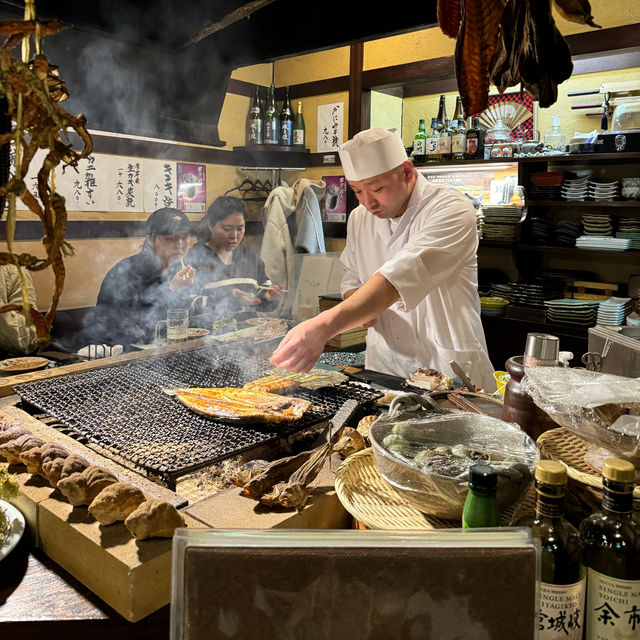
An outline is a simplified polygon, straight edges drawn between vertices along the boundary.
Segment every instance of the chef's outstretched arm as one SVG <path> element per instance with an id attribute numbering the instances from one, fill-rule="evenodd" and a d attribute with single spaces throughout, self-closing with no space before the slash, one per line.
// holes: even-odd
<path id="1" fill-rule="evenodd" d="M 380 273 L 376 273 L 360 287 L 339 304 L 313 318 L 301 323 L 288 332 L 270 358 L 270 362 L 276 366 L 291 371 L 307 371 L 312 368 L 321 354 L 327 341 L 339 333 L 364 324 L 376 317 L 401 297 L 394 286 Z"/>

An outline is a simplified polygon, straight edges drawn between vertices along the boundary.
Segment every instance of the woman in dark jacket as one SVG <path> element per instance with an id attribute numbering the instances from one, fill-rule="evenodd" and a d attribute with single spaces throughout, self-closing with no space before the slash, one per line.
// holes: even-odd
<path id="1" fill-rule="evenodd" d="M 212 204 L 200 224 L 199 238 L 202 240 L 192 247 L 184 261 L 196 270 L 193 291 L 207 298 L 206 303 L 207 313 L 215 317 L 230 316 L 245 307 L 252 307 L 261 311 L 269 311 L 275 308 L 283 293 L 282 287 L 271 283 L 265 271 L 264 264 L 254 252 L 242 244 L 245 231 L 245 222 L 246 214 L 244 204 L 240 199 L 222 196 L 217 198 Z"/>

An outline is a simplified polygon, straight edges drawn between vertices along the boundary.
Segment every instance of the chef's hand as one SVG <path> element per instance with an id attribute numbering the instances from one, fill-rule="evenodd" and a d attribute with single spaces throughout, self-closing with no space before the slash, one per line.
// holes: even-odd
<path id="1" fill-rule="evenodd" d="M 330 337 L 323 322 L 318 320 L 318 316 L 298 325 L 288 332 L 272 355 L 269 360 L 274 366 L 294 372 L 307 372 L 313 367 L 322 353 L 326 342 Z"/>
<path id="2" fill-rule="evenodd" d="M 239 289 L 233 289 L 232 294 L 236 299 L 244 305 L 251 306 L 255 306 L 260 304 L 260 299 Z"/>
<path id="3" fill-rule="evenodd" d="M 196 270 L 189 265 L 186 265 L 175 274 L 171 282 L 169 287 L 171 291 L 181 291 L 190 287 L 193 285 Z"/>
<path id="4" fill-rule="evenodd" d="M 367 329 L 374 326 L 378 323 L 379 319 L 379 316 L 377 316 L 359 326 L 362 327 L 360 328 Z"/>

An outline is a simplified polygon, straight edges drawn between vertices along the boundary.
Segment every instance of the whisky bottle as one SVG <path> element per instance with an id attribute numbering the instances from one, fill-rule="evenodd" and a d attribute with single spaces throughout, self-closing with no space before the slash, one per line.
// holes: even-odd
<path id="1" fill-rule="evenodd" d="M 538 598 L 539 640 L 582 640 L 584 628 L 584 605 L 586 585 L 586 575 L 581 560 L 580 536 L 577 529 L 563 517 L 563 503 L 568 480 L 566 467 L 560 461 L 544 460 L 537 464 L 535 472 L 536 505 L 534 516 L 518 522 L 518 526 L 527 526 L 531 528 L 533 537 L 540 541 L 540 580 L 538 584 Z"/>
<path id="2" fill-rule="evenodd" d="M 457 160 L 464 159 L 466 150 L 466 128 L 463 116 L 461 100 L 460 96 L 457 96 L 454 116 L 451 125 L 451 141 L 452 157 Z"/>
<path id="3" fill-rule="evenodd" d="M 438 124 L 438 149 L 440 160 L 447 160 L 451 159 L 451 133 L 447 127 L 447 123 L 445 96 L 441 94 L 440 98 L 439 107 L 437 118 Z"/>
<path id="4" fill-rule="evenodd" d="M 426 158 L 426 142 L 427 138 L 425 130 L 425 120 L 420 118 L 418 130 L 414 137 L 413 148 L 413 159 L 414 163 L 423 163 Z"/>
<path id="5" fill-rule="evenodd" d="M 632 508 L 635 468 L 629 461 L 613 458 L 604 459 L 603 471 L 602 511 L 591 515 L 584 519 L 579 527 L 584 564 L 587 569 L 586 640 L 637 640 L 640 635 L 640 525 L 633 519 Z"/>
<path id="6" fill-rule="evenodd" d="M 484 159 L 484 130 L 479 127 L 478 118 L 474 116 L 470 118 L 470 126 L 466 134 L 466 148 L 465 159 Z"/>
<path id="7" fill-rule="evenodd" d="M 497 474 L 491 466 L 482 464 L 477 464 L 470 467 L 469 474 L 469 490 L 463 507 L 462 524 L 463 528 L 494 527 L 499 527 L 499 514 L 496 495 L 497 487 Z"/>
<path id="8" fill-rule="evenodd" d="M 264 144 L 273 145 L 278 145 L 278 115 L 275 100 L 275 88 L 273 83 L 271 83 L 268 92 L 267 104 L 265 109 L 264 118 Z"/>
<path id="9" fill-rule="evenodd" d="M 293 146 L 305 147 L 305 123 L 302 110 L 302 103 L 299 99 L 297 102 L 297 110 L 294 121 L 293 128 Z"/>
<path id="10" fill-rule="evenodd" d="M 250 145 L 259 145 L 263 143 L 263 115 L 259 91 L 257 85 L 254 99 L 248 115 L 247 126 L 247 143 Z"/>
<path id="11" fill-rule="evenodd" d="M 291 146 L 293 141 L 293 132 L 294 116 L 289 97 L 289 87 L 287 87 L 285 98 L 279 117 L 279 144 L 285 146 Z"/>
<path id="12" fill-rule="evenodd" d="M 426 155 L 426 161 L 435 162 L 440 159 L 438 144 L 438 127 L 437 118 L 432 118 L 430 130 L 427 138 L 425 151 Z"/>

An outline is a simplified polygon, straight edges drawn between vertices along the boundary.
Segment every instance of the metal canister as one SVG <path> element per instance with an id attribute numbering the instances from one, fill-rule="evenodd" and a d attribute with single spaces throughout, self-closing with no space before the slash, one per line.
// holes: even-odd
<path id="1" fill-rule="evenodd" d="M 524 367 L 533 366 L 559 366 L 559 338 L 550 334 L 542 333 L 528 333 L 523 361 Z"/>

